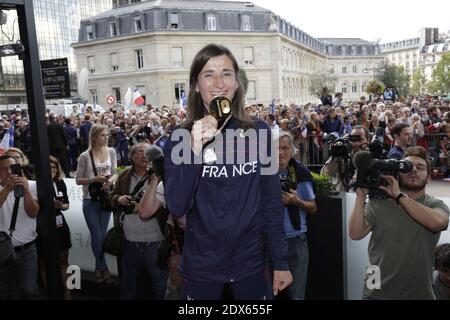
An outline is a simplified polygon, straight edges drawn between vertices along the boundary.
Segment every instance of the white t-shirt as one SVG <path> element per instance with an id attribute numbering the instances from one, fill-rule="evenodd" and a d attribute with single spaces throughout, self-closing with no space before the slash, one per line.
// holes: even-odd
<path id="1" fill-rule="evenodd" d="M 21 197 L 19 204 L 15 230 L 12 235 L 13 235 L 12 243 L 14 247 L 26 244 L 35 240 L 37 236 L 36 229 L 36 218 L 29 218 L 24 209 L 24 199 Z M 0 231 L 3 231 L 9 234 L 9 229 L 15 200 L 14 193 L 12 190 L 8 195 L 0 209 Z M 35 181 L 28 181 L 30 193 L 32 194 L 33 199 L 38 200 L 37 194 L 36 183 Z M 4 189 L 0 184 L 0 190 Z"/>

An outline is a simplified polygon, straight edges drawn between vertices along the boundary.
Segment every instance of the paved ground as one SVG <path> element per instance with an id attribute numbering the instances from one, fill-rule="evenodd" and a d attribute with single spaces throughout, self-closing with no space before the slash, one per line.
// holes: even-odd
<path id="1" fill-rule="evenodd" d="M 432 182 L 427 185 L 427 193 L 433 196 L 442 197 L 446 197 L 450 198 L 450 181 L 445 181 L 433 180 Z"/>

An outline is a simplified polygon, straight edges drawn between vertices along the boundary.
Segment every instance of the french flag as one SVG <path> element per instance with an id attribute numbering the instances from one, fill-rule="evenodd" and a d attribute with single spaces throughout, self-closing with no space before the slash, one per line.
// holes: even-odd
<path id="1" fill-rule="evenodd" d="M 0 144 L 0 155 L 4 153 L 5 150 L 11 147 L 14 147 L 14 123 L 13 121 L 9 129 L 8 130 L 4 135 L 2 140 Z"/>
<path id="2" fill-rule="evenodd" d="M 180 102 L 180 111 L 182 111 L 186 113 L 187 100 L 184 90 L 181 95 Z"/>
<path id="3" fill-rule="evenodd" d="M 140 105 L 144 105 L 145 103 L 145 102 L 144 98 L 143 98 L 138 90 L 135 90 L 133 100 L 135 105 L 140 106 Z"/>

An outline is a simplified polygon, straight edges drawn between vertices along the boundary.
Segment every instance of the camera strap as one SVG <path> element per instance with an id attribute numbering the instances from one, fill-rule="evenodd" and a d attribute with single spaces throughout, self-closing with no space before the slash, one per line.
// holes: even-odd
<path id="1" fill-rule="evenodd" d="M 18 209 L 20 198 L 21 197 L 15 197 L 15 199 L 12 216 L 11 219 L 9 231 L 10 231 L 10 236 L 12 236 L 12 234 L 15 229 L 16 221 L 17 221 Z"/>
<path id="2" fill-rule="evenodd" d="M 288 215 L 289 213 L 289 218 L 295 230 L 301 230 L 301 221 L 299 213 L 298 207 L 297 207 L 293 205 L 287 205 Z M 289 179 L 297 185 L 298 183 L 296 168 L 293 162 L 291 161 L 289 162 L 288 171 Z"/>
<path id="3" fill-rule="evenodd" d="M 90 158 L 91 160 L 91 164 L 93 168 L 94 175 L 96 176 L 98 175 L 94 160 L 92 151 L 93 150 L 89 151 Z"/>
<path id="4" fill-rule="evenodd" d="M 139 193 L 143 188 L 148 177 L 146 174 L 145 176 L 141 178 L 141 179 L 136 185 L 133 189 L 133 190 L 130 195 L 132 197 Z"/>

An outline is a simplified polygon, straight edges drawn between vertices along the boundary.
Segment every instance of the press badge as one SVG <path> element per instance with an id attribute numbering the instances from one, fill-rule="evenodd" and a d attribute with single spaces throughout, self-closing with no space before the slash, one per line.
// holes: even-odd
<path id="1" fill-rule="evenodd" d="M 204 152 L 204 156 L 203 158 L 205 163 L 207 164 L 211 164 L 217 161 L 217 156 L 213 148 L 206 148 Z"/>
<path id="2" fill-rule="evenodd" d="M 59 228 L 63 226 L 63 219 L 62 215 L 57 215 L 56 218 L 56 227 Z"/>

